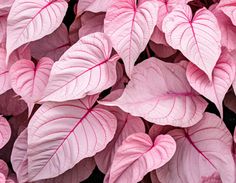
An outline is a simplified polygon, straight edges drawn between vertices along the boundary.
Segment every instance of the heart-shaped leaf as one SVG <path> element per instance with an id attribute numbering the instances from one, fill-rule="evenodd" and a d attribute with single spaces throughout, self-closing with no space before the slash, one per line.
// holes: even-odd
<path id="1" fill-rule="evenodd" d="M 153 32 L 157 19 L 157 0 L 147 0 L 143 1 L 137 5 L 135 0 L 113 0 L 113 4 L 108 8 L 104 22 L 104 31 L 111 39 L 114 48 L 117 52 L 124 62 L 127 75 L 130 77 L 134 66 L 134 64 L 137 59 L 139 55 L 145 48 Z"/>
<path id="2" fill-rule="evenodd" d="M 92 95 L 100 92 L 108 88 L 113 85 L 116 81 L 116 61 L 120 58 L 115 54 L 111 59 L 110 57 L 112 49 L 111 43 L 108 37 L 103 33 L 94 33 L 83 37 L 75 44 L 68 50 L 63 54 L 59 61 L 54 64 L 51 73 L 44 97 L 43 96 L 42 101 L 64 101 L 82 98 L 88 95 Z"/>
<path id="3" fill-rule="evenodd" d="M 26 43 L 40 39 L 56 30 L 61 24 L 66 12 L 68 5 L 65 0 L 41 0 L 36 3 L 36 2 L 29 0 L 15 0 L 11 8 L 10 12 L 8 16 L 7 29 L 7 42 L 6 46 L 7 50 L 7 60 L 12 51 Z"/>
<path id="4" fill-rule="evenodd" d="M 50 58 L 44 57 L 40 59 L 36 67 L 35 65 L 32 61 L 28 60 L 20 60 L 11 66 L 10 71 L 11 85 L 16 94 L 20 95 L 28 105 L 29 109 L 29 116 L 31 112 L 35 103 L 42 97 L 43 93 L 48 82 L 49 75 L 53 64 L 54 63 Z"/>
<path id="5" fill-rule="evenodd" d="M 202 117 L 207 105 L 206 101 L 204 100 L 193 91 L 187 80 L 185 68 L 178 64 L 166 63 L 155 58 L 150 58 L 139 64 L 135 67 L 130 81 L 124 90 L 120 98 L 114 101 L 100 101 L 101 104 L 112 106 L 118 106 L 123 110 L 135 116 L 140 116 L 149 121 L 157 124 L 164 125 L 180 126 L 183 127 L 191 126 L 197 123 Z"/>
<path id="6" fill-rule="evenodd" d="M 41 179 L 52 178 L 57 176 L 72 168 L 72 167 L 85 158 L 94 156 L 98 152 L 104 149 L 108 143 L 112 140 L 116 130 L 117 121 L 114 115 L 107 111 L 98 107 L 92 107 L 96 101 L 98 96 L 90 96 L 83 99 L 61 103 L 44 103 L 34 115 L 30 121 L 28 128 L 28 162 L 29 180 L 33 181 Z"/>
<path id="7" fill-rule="evenodd" d="M 168 133 L 176 140 L 177 146 L 176 152 L 172 159 L 165 165 L 156 171 L 158 177 L 161 182 L 175 183 L 179 183 L 188 182 L 195 183 L 204 182 L 204 180 L 217 180 L 220 175 L 222 182 L 234 183 L 235 176 L 234 175 L 235 171 L 235 167 L 233 157 L 231 152 L 232 146 L 232 136 L 221 119 L 216 116 L 215 114 L 205 113 L 204 117 L 200 122 L 193 126 L 185 129 L 177 129 L 173 130 Z M 218 183 L 220 181 L 214 181 Z"/>
<path id="8" fill-rule="evenodd" d="M 126 182 L 135 183 L 141 181 L 145 175 L 149 172 L 162 166 L 170 160 L 174 154 L 176 149 L 176 144 L 172 137 L 168 135 L 161 135 L 156 138 L 153 143 L 151 139 L 147 134 L 143 133 L 135 133 L 126 138 L 122 145 L 118 149 L 114 157 L 114 159 L 109 172 L 106 176 L 104 182 L 115 183 L 119 183 Z"/>
<path id="9" fill-rule="evenodd" d="M 187 6 L 179 6 L 175 8 L 172 12 L 167 15 L 163 21 L 162 29 L 165 33 L 167 43 L 175 49 L 179 49 L 188 59 L 206 73 L 210 80 L 212 79 L 212 72 L 215 65 L 221 53 L 221 43 L 220 45 L 221 37 L 221 33 L 218 24 L 217 20 L 214 15 L 210 11 L 205 8 L 199 9 L 192 18 L 192 12 L 190 7 L 186 5 Z"/>
<path id="10" fill-rule="evenodd" d="M 129 114 L 124 112 L 118 108 L 116 107 L 103 107 L 105 106 L 101 107 L 104 108 L 113 113 L 116 117 L 118 121 L 117 122 L 117 129 L 113 139 L 106 147 L 105 149 L 97 154 L 96 153 L 95 160 L 97 165 L 100 171 L 104 172 L 102 173 L 107 173 L 107 172 L 110 167 L 112 163 L 112 161 L 117 150 L 121 145 L 123 141 L 124 140 L 130 135 L 134 133 L 143 132 L 144 134 L 145 130 L 145 127 L 143 122 L 140 118 L 132 116 Z"/>
<path id="11" fill-rule="evenodd" d="M 223 108 L 222 103 L 225 96 L 225 95 L 232 84 L 235 76 L 236 69 L 235 64 L 233 59 L 227 51 L 228 50 L 224 49 L 213 71 L 212 76 L 212 81 L 210 81 L 205 73 L 196 66 L 194 64 L 190 63 L 188 65 L 186 73 L 188 81 L 193 88 L 202 95 L 207 98 L 215 104 L 219 111 L 221 115 L 222 118 L 223 116 Z"/>

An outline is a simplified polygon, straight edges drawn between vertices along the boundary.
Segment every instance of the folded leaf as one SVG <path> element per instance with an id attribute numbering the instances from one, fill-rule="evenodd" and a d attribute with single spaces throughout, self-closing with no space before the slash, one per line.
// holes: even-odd
<path id="1" fill-rule="evenodd" d="M 236 26 L 236 5 L 234 0 L 221 0 L 218 6 L 231 20 L 234 25 Z"/>
<path id="2" fill-rule="evenodd" d="M 48 82 L 49 75 L 53 64 L 54 63 L 50 58 L 44 57 L 39 60 L 39 61 L 35 67 L 35 65 L 32 61 L 28 60 L 20 60 L 11 66 L 10 71 L 10 77 L 11 85 L 16 94 L 20 95 L 27 104 L 28 104 L 29 112 L 28 114 L 30 115 L 34 105 L 43 95 L 43 93 Z"/>
<path id="3" fill-rule="evenodd" d="M 220 175 L 222 182 L 233 183 L 235 182 L 235 177 L 234 175 L 235 171 L 235 167 L 233 157 L 231 152 L 232 146 L 232 136 L 225 125 L 223 121 L 215 115 L 210 113 L 205 113 L 204 117 L 200 122 L 193 126 L 185 129 L 177 129 L 173 130 L 168 133 L 170 135 L 176 140 L 177 146 L 176 152 L 172 159 L 165 165 L 156 171 L 158 177 L 161 182 L 176 183 L 180 183 L 187 182 L 196 183 L 203 182 L 208 179 L 217 180 Z M 218 183 L 220 181 L 214 181 Z"/>
<path id="4" fill-rule="evenodd" d="M 10 139 L 11 135 L 11 130 L 10 126 L 8 122 L 4 117 L 0 116 L 0 149 L 4 147 Z"/>
<path id="5" fill-rule="evenodd" d="M 168 135 L 161 135 L 156 138 L 153 143 L 151 139 L 147 134 L 143 133 L 135 133 L 126 138 L 126 139 L 118 149 L 114 157 L 114 159 L 109 172 L 105 177 L 104 182 L 115 183 L 124 183 L 122 182 L 136 183 L 142 180 L 145 175 L 149 172 L 162 166 L 170 160 L 174 154 L 176 149 L 176 144 L 172 137 Z"/>
<path id="6" fill-rule="evenodd" d="M 223 117 L 223 108 L 222 103 L 225 96 L 225 95 L 232 84 L 235 76 L 236 69 L 234 61 L 230 54 L 228 53 L 226 49 L 224 49 L 213 71 L 212 76 L 212 81 L 210 81 L 205 73 L 192 63 L 189 63 L 186 72 L 187 78 L 191 86 L 199 93 L 214 103 L 218 109 L 220 113 L 221 117 Z"/>
<path id="7" fill-rule="evenodd" d="M 8 16 L 7 29 L 7 42 L 6 46 L 7 50 L 7 61 L 12 51 L 26 43 L 40 39 L 56 30 L 61 24 L 66 12 L 68 5 L 65 0 L 41 0 L 37 2 L 30 0 L 15 0 L 11 8 L 10 12 Z"/>
<path id="8" fill-rule="evenodd" d="M 105 106 L 101 107 L 104 108 L 113 113 L 116 117 L 118 121 L 117 122 L 117 129 L 114 137 L 112 141 L 108 144 L 104 150 L 95 155 L 95 160 L 98 167 L 101 172 L 106 173 L 110 167 L 112 163 L 112 161 L 117 150 L 121 145 L 124 140 L 130 135 L 134 133 L 143 132 L 144 134 L 145 130 L 145 127 L 143 122 L 140 118 L 132 116 L 129 114 L 124 112 L 118 108 L 116 107 L 103 107 Z"/>
<path id="9" fill-rule="evenodd" d="M 92 107 L 96 101 L 98 96 L 90 96 L 83 99 L 61 103 L 45 103 L 39 108 L 30 121 L 28 128 L 28 161 L 29 181 L 35 181 L 41 179 L 53 178 L 61 174 L 70 169 L 83 159 L 94 156 L 98 152 L 104 149 L 106 146 L 112 139 L 115 133 L 117 120 L 114 115 L 107 111 L 98 107 Z"/>
<path id="10" fill-rule="evenodd" d="M 121 97 L 112 102 L 108 101 L 100 101 L 101 104 L 112 106 L 118 106 L 123 110 L 135 116 L 139 116 L 151 122 L 162 125 L 168 125 L 184 127 L 191 126 L 197 123 L 202 117 L 207 105 L 206 101 L 196 94 L 188 83 L 185 73 L 186 71 L 184 67 L 179 64 L 166 63 L 155 58 L 150 58 L 139 64 L 135 67 L 130 81 L 126 87 Z"/>
<path id="11" fill-rule="evenodd" d="M 175 49 L 180 50 L 190 61 L 196 65 L 205 72 L 210 80 L 212 79 L 212 72 L 215 65 L 221 53 L 221 43 L 220 45 L 221 37 L 221 33 L 218 24 L 217 20 L 214 15 L 210 11 L 205 8 L 199 9 L 192 18 L 192 12 L 190 7 L 186 5 L 187 6 L 179 6 L 175 8 L 172 12 L 167 15 L 163 21 L 162 29 L 164 32 L 166 37 L 167 43 Z"/>
<path id="12" fill-rule="evenodd" d="M 86 36 L 82 38 L 68 50 L 63 54 L 59 61 L 54 64 L 51 73 L 44 97 L 43 96 L 42 101 L 64 101 L 83 98 L 87 95 L 92 95 L 100 92 L 108 88 L 113 85 L 116 81 L 116 61 L 120 58 L 115 54 L 111 59 L 110 57 L 112 49 L 111 43 L 108 37 L 103 33 L 94 33 Z"/>
<path id="13" fill-rule="evenodd" d="M 127 75 L 130 77 L 134 66 L 134 64 L 140 54 L 145 48 L 153 32 L 157 19 L 157 0 L 147 0 L 143 1 L 137 5 L 135 0 L 113 0 L 113 4 L 108 8 L 104 22 L 104 31 L 111 39 L 114 48 L 117 52 L 124 62 Z"/>

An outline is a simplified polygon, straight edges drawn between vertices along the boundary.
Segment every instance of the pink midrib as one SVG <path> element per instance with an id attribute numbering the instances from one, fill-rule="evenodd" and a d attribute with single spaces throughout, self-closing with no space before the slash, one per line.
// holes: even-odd
<path id="1" fill-rule="evenodd" d="M 199 154 L 205 158 L 210 164 L 213 168 L 217 170 L 217 169 L 209 159 L 202 153 L 200 149 L 198 149 L 198 148 L 194 143 L 190 137 L 187 131 L 185 129 L 184 132 L 185 136 L 189 142 Z"/>
<path id="2" fill-rule="evenodd" d="M 73 128 L 68 134 L 62 141 L 60 145 L 58 146 L 54 152 L 50 157 L 48 160 L 36 175 L 33 176 L 36 177 L 50 161 L 57 152 L 67 139 L 74 131 L 78 126 L 87 116 L 92 110 L 92 108 L 88 108 L 90 109 L 87 109 L 87 111 L 82 117 L 76 124 Z"/>
<path id="3" fill-rule="evenodd" d="M 105 59 L 105 60 L 96 65 L 95 65 L 92 67 L 86 70 L 74 78 L 67 82 L 63 85 L 59 88 L 62 88 L 68 84 L 69 83 L 76 79 L 87 72 L 97 67 L 98 67 L 103 64 L 109 61 L 109 59 Z M 57 90 L 53 90 L 53 91 L 46 95 L 42 98 L 41 97 L 41 101 L 50 95 L 58 90 L 57 88 Z"/>

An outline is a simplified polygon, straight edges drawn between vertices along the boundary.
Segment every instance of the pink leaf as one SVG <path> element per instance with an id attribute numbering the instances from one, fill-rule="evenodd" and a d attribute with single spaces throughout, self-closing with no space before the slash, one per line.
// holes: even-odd
<path id="1" fill-rule="evenodd" d="M 236 49 L 236 43 L 235 39 L 236 35 L 236 28 L 232 23 L 230 19 L 215 5 L 217 4 L 214 4 L 214 5 L 210 7 L 210 9 L 217 19 L 221 33 L 222 36 L 221 41 L 222 46 L 226 47 L 229 51 L 232 51 Z"/>
<path id="2" fill-rule="evenodd" d="M 28 105 L 29 106 L 33 107 L 32 105 L 38 101 L 42 96 L 46 86 L 48 82 L 49 75 L 53 64 L 54 63 L 50 58 L 44 57 L 40 59 L 36 66 L 35 65 L 32 61 L 28 60 L 21 60 L 12 65 L 10 72 L 11 84 L 14 91 L 23 98 Z M 29 107 L 29 114 L 31 113 L 32 109 L 32 108 Z"/>
<path id="3" fill-rule="evenodd" d="M 192 17 L 192 12 L 190 6 L 180 6 L 176 8 L 170 13 L 166 16 L 163 22 L 163 31 L 165 32 L 167 43 L 175 49 L 179 49 L 190 61 L 196 65 L 207 74 L 210 80 L 212 79 L 212 71 L 220 55 L 221 51 L 221 47 L 220 43 L 221 39 L 221 34 L 220 29 L 218 25 L 217 20 L 211 12 L 205 8 L 200 9 L 196 12 L 194 17 Z"/>
<path id="4" fill-rule="evenodd" d="M 168 125 L 185 127 L 193 125 L 197 123 L 202 118 L 204 110 L 206 109 L 207 103 L 193 91 L 189 84 L 185 75 L 185 68 L 178 64 L 166 63 L 155 58 L 150 58 L 139 64 L 135 67 L 130 81 L 126 87 L 121 97 L 112 102 L 106 101 L 99 103 L 106 105 L 119 107 L 123 110 L 135 116 L 140 116 L 151 122 L 162 125 Z"/>
<path id="5" fill-rule="evenodd" d="M 147 0 L 140 3 L 136 6 L 136 0 L 112 0 L 114 2 L 108 10 L 104 22 L 104 31 L 111 39 L 114 48 L 117 52 L 124 62 L 127 75 L 130 77 L 134 66 L 134 64 L 137 59 L 139 55 L 145 48 L 153 32 L 157 19 L 157 0 Z"/>
<path id="6" fill-rule="evenodd" d="M 236 26 L 236 5 L 234 0 L 221 0 L 218 6 L 224 13 L 225 14 L 231 19 L 232 23 Z"/>
<path id="7" fill-rule="evenodd" d="M 235 113 L 236 113 L 236 97 L 233 91 L 232 91 L 228 93 L 227 93 L 224 100 L 224 105 L 228 108 Z"/>
<path id="8" fill-rule="evenodd" d="M 3 46 L 4 47 L 5 46 L 6 38 L 6 34 L 7 20 L 7 16 L 0 16 L 0 46 L 2 47 Z"/>
<path id="9" fill-rule="evenodd" d="M 4 16 L 8 15 L 9 12 L 12 5 L 14 1 L 15 0 L 0 0 L 0 16 Z"/>
<path id="10" fill-rule="evenodd" d="M 5 163 L 6 162 L 0 159 L 0 173 L 4 175 L 6 177 L 7 177 L 9 172 L 8 165 Z M 1 181 L 0 180 L 0 182 L 1 182 Z"/>
<path id="11" fill-rule="evenodd" d="M 157 0 L 158 2 L 158 12 L 157 27 L 161 30 L 162 30 L 162 26 L 163 20 L 168 14 L 169 13 L 178 5 L 185 5 L 190 1 L 192 0 Z"/>
<path id="12" fill-rule="evenodd" d="M 8 122 L 4 117 L 0 116 L 0 149 L 4 147 L 10 139 L 11 135 L 11 130 L 10 126 Z"/>
<path id="13" fill-rule="evenodd" d="M 86 12 L 81 17 L 81 22 L 82 26 L 79 30 L 79 37 L 82 37 L 92 33 L 99 32 L 104 32 L 104 21 L 105 15 L 104 13 L 94 14 L 96 13 Z"/>
<path id="14" fill-rule="evenodd" d="M 236 70 L 235 68 L 235 64 L 233 59 L 228 53 L 226 49 L 224 49 L 213 71 L 212 76 L 212 81 L 210 81 L 205 73 L 192 63 L 189 63 L 186 73 L 188 81 L 193 88 L 202 95 L 207 98 L 215 104 L 218 109 L 220 113 L 221 117 L 223 117 L 223 110 L 222 103 L 224 98 L 234 79 Z"/>
<path id="15" fill-rule="evenodd" d="M 27 141 L 27 130 L 24 130 L 17 139 L 15 143 L 13 148 L 11 160 L 13 167 L 14 171 L 17 173 L 17 177 L 20 183 L 21 182 L 27 182 L 28 180 L 28 169 L 27 150 L 27 146 L 28 148 Z M 94 159 L 92 158 L 88 158 L 83 160 L 76 165 L 74 167 L 63 174 L 55 178 L 39 181 L 36 182 L 39 183 L 62 183 L 66 182 L 71 183 L 77 183 L 86 179 L 89 177 L 96 165 Z"/>
<path id="16" fill-rule="evenodd" d="M 13 168 L 17 175 L 17 178 L 19 182 L 27 182 L 28 180 L 28 167 L 27 150 L 27 146 L 28 148 L 27 141 L 27 135 L 28 137 L 27 129 L 25 129 L 18 137 L 15 142 L 13 147 L 11 157 L 11 161 Z"/>
<path id="17" fill-rule="evenodd" d="M 66 27 L 64 24 L 61 24 L 61 26 L 51 34 L 46 36 L 43 38 L 39 40 L 35 41 L 30 44 L 31 51 L 32 53 L 32 57 L 38 60 L 39 60 L 43 57 L 48 57 L 55 61 L 57 61 L 62 55 L 70 46 L 70 42 L 67 28 Z"/>
<path id="18" fill-rule="evenodd" d="M 26 103 L 22 100 L 21 100 L 19 96 L 17 96 L 13 90 L 8 90 L 8 91 L 1 95 L 0 96 L 0 114 L 7 116 L 9 116 L 14 115 L 14 116 L 19 114 L 23 112 L 27 109 L 27 107 Z"/>
<path id="19" fill-rule="evenodd" d="M 151 41 L 152 41 L 157 44 L 163 44 L 167 46 L 168 45 L 165 38 L 165 34 L 156 26 L 155 25 L 154 32 L 152 34 L 151 39 L 150 37 Z"/>
<path id="20" fill-rule="evenodd" d="M 110 58 L 112 47 L 111 43 L 107 36 L 102 33 L 95 33 L 89 35 L 82 38 L 68 50 L 65 52 L 58 62 L 55 63 L 52 69 L 51 73 L 44 97 L 43 96 L 42 101 L 64 101 L 82 98 L 88 95 L 92 95 L 100 92 L 108 88 L 113 85 L 116 81 L 116 61 L 120 58 L 116 55 Z"/>
<path id="21" fill-rule="evenodd" d="M 161 44 L 155 44 L 154 42 L 150 41 L 149 45 L 150 47 L 157 57 L 164 58 L 165 58 L 169 57 L 173 55 L 178 51 L 172 48 L 172 47 Z"/>
<path id="22" fill-rule="evenodd" d="M 112 163 L 109 174 L 106 175 L 104 182 L 114 183 L 131 182 L 137 182 L 141 181 L 144 176 L 149 172 L 162 166 L 170 160 L 174 154 L 176 149 L 176 144 L 172 137 L 168 135 L 161 135 L 157 137 L 153 143 L 151 139 L 147 134 L 143 133 L 136 133 L 129 136 L 122 144 L 118 149 L 114 157 L 113 163 Z"/>
<path id="23" fill-rule="evenodd" d="M 81 0 L 78 2 L 77 9 L 77 14 L 78 16 L 82 14 L 84 11 L 88 11 L 96 13 L 101 12 L 106 12 L 108 8 L 113 2 L 115 0 Z"/>
<path id="24" fill-rule="evenodd" d="M 35 1 L 27 0 L 15 0 L 12 6 L 8 17 L 7 36 L 7 46 L 6 44 L 7 52 L 7 60 L 12 51 L 24 44 L 33 41 L 40 39 L 45 36 L 52 33 L 56 28 L 58 28 L 62 21 L 66 12 L 68 4 L 65 0 L 42 0 L 36 3 Z"/>
<path id="25" fill-rule="evenodd" d="M 117 120 L 113 114 L 103 109 L 96 107 L 92 107 L 97 100 L 97 96 L 90 96 L 83 99 L 61 103 L 46 103 L 41 106 L 31 119 L 28 129 L 28 144 L 29 180 L 33 181 L 41 179 L 51 178 L 55 177 L 69 169 L 70 169 L 76 164 L 85 158 L 94 156 L 98 152 L 104 149 L 106 146 L 112 139 L 115 133 Z"/>
<path id="26" fill-rule="evenodd" d="M 11 87 L 9 79 L 9 70 L 5 62 L 6 54 L 6 53 L 5 49 L 1 48 L 0 49 L 0 94 L 2 94 L 8 90 L 12 88 Z"/>
<path id="27" fill-rule="evenodd" d="M 156 171 L 158 177 L 161 182 L 175 183 L 192 182 L 201 182 L 210 177 L 220 175 L 222 182 L 232 183 L 236 182 L 234 180 L 235 167 L 233 157 L 231 152 L 232 146 L 232 136 L 226 127 L 223 121 L 215 115 L 209 113 L 205 113 L 204 117 L 200 122 L 193 126 L 185 129 L 176 129 L 169 132 L 170 135 L 176 140 L 177 146 L 176 152 L 172 159 L 165 165 Z"/>
<path id="28" fill-rule="evenodd" d="M 79 39 L 79 30 L 81 27 L 81 18 L 77 16 L 71 25 L 69 31 L 69 38 L 72 45 L 76 43 Z"/>
<path id="29" fill-rule="evenodd" d="M 113 113 L 116 117 L 118 121 L 117 122 L 117 129 L 114 137 L 112 141 L 108 144 L 104 150 L 95 155 L 95 160 L 98 167 L 101 172 L 106 173 L 110 167 L 112 163 L 112 161 L 117 150 L 121 145 L 123 141 L 124 140 L 130 135 L 134 133 L 142 132 L 145 133 L 145 127 L 143 122 L 140 118 L 131 116 L 130 114 L 124 112 L 118 108 L 116 107 L 102 107 Z"/>

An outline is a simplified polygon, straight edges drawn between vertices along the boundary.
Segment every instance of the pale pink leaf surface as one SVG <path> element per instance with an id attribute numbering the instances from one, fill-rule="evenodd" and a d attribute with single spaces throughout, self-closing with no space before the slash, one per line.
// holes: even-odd
<path id="1" fill-rule="evenodd" d="M 157 19 L 157 0 L 147 0 L 142 2 L 137 5 L 135 0 L 114 0 L 114 2 L 108 9 L 104 22 L 104 31 L 111 39 L 114 48 L 122 59 L 125 65 L 126 73 L 130 78 L 134 65 L 134 64 L 140 54 L 145 48 L 153 32 Z"/>
<path id="2" fill-rule="evenodd" d="M 162 30 L 162 26 L 163 20 L 177 5 L 185 5 L 190 1 L 192 0 L 155 0 L 158 1 L 158 12 L 157 27 L 161 30 Z"/>
<path id="3" fill-rule="evenodd" d="M 6 52 L 5 49 L 1 48 L 0 49 L 0 94 L 2 94 L 8 90 L 11 89 L 11 86 L 9 78 L 9 70 L 6 64 L 5 60 L 6 56 Z"/>
<path id="4" fill-rule="evenodd" d="M 49 76 L 52 66 L 54 62 L 49 58 L 46 57 L 42 57 L 38 62 L 36 66 L 35 65 L 32 61 L 23 59 L 16 62 L 16 63 L 11 66 L 10 71 L 10 77 L 11 85 L 16 94 L 20 95 L 24 101 L 28 104 L 29 108 L 29 114 L 31 113 L 32 109 L 32 105 L 38 101 L 42 96 L 48 82 Z"/>
<path id="5" fill-rule="evenodd" d="M 232 23 L 230 19 L 218 8 L 216 4 L 214 4 L 209 8 L 213 13 L 217 19 L 221 33 L 222 37 L 221 38 L 221 42 L 222 46 L 226 47 L 229 51 L 232 51 L 236 49 L 236 43 L 235 39 L 236 35 L 236 28 Z"/>
<path id="6" fill-rule="evenodd" d="M 232 91 L 228 93 L 227 93 L 224 100 L 224 105 L 228 108 L 235 113 L 236 113 L 236 97 L 234 92 Z"/>
<path id="7" fill-rule="evenodd" d="M 28 180 L 28 168 L 27 151 L 27 146 L 28 148 L 27 141 L 27 135 L 28 137 L 27 129 L 25 129 L 18 137 L 15 142 L 13 148 L 11 156 L 11 161 L 13 168 L 13 169 L 17 175 L 17 178 L 19 182 L 27 182 Z"/>
<path id="8" fill-rule="evenodd" d="M 99 170 L 105 174 L 111 166 L 114 155 L 119 147 L 120 147 L 123 141 L 124 140 L 130 135 L 136 133 L 141 132 L 145 133 L 145 127 L 143 122 L 141 118 L 132 116 L 129 114 L 124 112 L 117 107 L 102 107 L 113 113 L 116 116 L 117 120 L 117 127 L 115 135 L 112 141 L 108 144 L 104 150 L 100 152 L 95 155 L 95 160 Z"/>
<path id="9" fill-rule="evenodd" d="M 12 51 L 26 43 L 40 39 L 56 30 L 61 24 L 66 12 L 68 5 L 65 0 L 43 0 L 39 1 L 23 0 L 15 0 L 11 8 L 10 12 L 8 16 L 7 35 L 7 42 L 6 46 L 7 50 L 7 60 Z"/>
<path id="10" fill-rule="evenodd" d="M 174 140 L 171 136 L 167 135 L 161 135 L 156 138 L 154 142 L 151 139 L 147 134 L 143 133 L 135 133 L 126 138 L 118 149 L 114 157 L 113 162 L 109 171 L 106 175 L 104 182 L 115 183 L 135 183 L 141 181 L 145 175 L 149 172 L 162 166 L 170 160 L 174 154 L 176 149 L 176 144 Z"/>
<path id="11" fill-rule="evenodd" d="M 117 76 L 116 75 L 116 63 L 119 58 L 118 55 L 114 55 L 111 59 L 110 57 L 112 49 L 111 43 L 108 37 L 103 33 L 94 33 L 86 36 L 82 38 L 68 50 L 63 54 L 59 61 L 54 64 L 51 73 L 44 97 L 43 96 L 42 101 L 64 101 L 82 98 L 88 95 L 92 95 L 100 92 L 106 89 L 115 84 Z"/>
<path id="12" fill-rule="evenodd" d="M 104 32 L 104 23 L 105 13 L 97 13 L 85 12 L 81 17 L 81 22 L 82 26 L 79 30 L 79 37 L 82 37 L 92 33 L 99 32 Z"/>
<path id="13" fill-rule="evenodd" d="M 7 177 L 9 172 L 8 165 L 7 166 L 6 162 L 1 159 L 0 160 L 0 173 L 4 175 L 6 177 Z"/>
<path id="14" fill-rule="evenodd" d="M 37 60 L 41 59 L 43 57 L 48 57 L 52 59 L 53 61 L 57 61 L 62 55 L 70 46 L 70 43 L 68 31 L 65 25 L 63 24 L 61 24 L 61 26 L 51 34 L 50 34 L 39 40 L 32 42 L 31 41 L 30 47 L 32 55 L 32 57 L 36 59 Z"/>
<path id="15" fill-rule="evenodd" d="M 30 121 L 28 129 L 28 162 L 29 180 L 34 181 L 41 179 L 52 178 L 57 176 L 72 168 L 72 167 L 85 158 L 94 156 L 96 153 L 104 149 L 108 143 L 112 140 L 116 130 L 117 121 L 114 115 L 107 111 L 98 107 L 92 107 L 96 101 L 98 96 L 89 96 L 83 99 L 65 102 L 63 103 L 44 103 L 37 111 Z"/>
<path id="16" fill-rule="evenodd" d="M 186 73 L 187 77 L 188 80 L 191 86 L 199 93 L 214 103 L 218 109 L 220 113 L 221 117 L 223 117 L 223 108 L 222 103 L 225 96 L 225 95 L 232 84 L 234 79 L 236 70 L 234 61 L 230 54 L 228 53 L 226 49 L 222 50 L 222 54 L 216 64 L 216 65 L 213 70 L 212 75 L 212 81 L 210 81 L 205 73 L 196 66 L 190 62 L 188 65 Z"/>
<path id="17" fill-rule="evenodd" d="M 11 116 L 12 115 L 14 116 L 19 114 L 23 112 L 27 109 L 27 106 L 24 100 L 20 99 L 20 97 L 16 95 L 16 93 L 12 90 L 8 90 L 8 91 L 1 95 L 0 96 L 0 114 L 7 116 Z"/>
<path id="18" fill-rule="evenodd" d="M 231 19 L 232 23 L 236 26 L 236 7 L 235 0 L 221 0 L 218 6 L 218 8 L 220 8 L 224 13 L 225 14 Z"/>
<path id="19" fill-rule="evenodd" d="M 151 122 L 162 125 L 168 125 L 184 127 L 190 126 L 196 124 L 202 117 L 207 105 L 206 101 L 193 91 L 187 80 L 184 67 L 179 64 L 166 63 L 156 58 L 150 58 L 135 66 L 131 79 L 120 98 L 114 101 L 100 101 L 101 104 L 112 106 L 117 106 L 135 116 L 140 116 Z"/>
<path id="20" fill-rule="evenodd" d="M 21 182 L 27 182 L 28 180 L 28 169 L 27 150 L 27 146 L 28 148 L 27 141 L 27 130 L 24 130 L 17 139 L 14 145 L 12 153 L 11 160 L 13 167 L 14 171 L 17 173 L 17 177 L 20 183 Z M 71 169 L 66 172 L 63 174 L 55 178 L 43 180 L 41 181 L 37 181 L 34 183 L 62 183 L 66 182 L 71 183 L 77 183 L 86 179 L 89 177 L 96 165 L 94 159 L 92 158 L 86 158 L 80 162 Z"/>
<path id="21" fill-rule="evenodd" d="M 214 176 L 220 175 L 222 182 L 232 183 L 236 182 L 234 180 L 235 167 L 233 157 L 231 152 L 232 146 L 232 136 L 222 120 L 214 114 L 209 113 L 205 113 L 204 116 L 200 122 L 193 126 L 185 129 L 177 129 L 173 130 L 168 133 L 174 138 L 177 144 L 176 152 L 172 159 L 165 165 L 156 171 L 158 177 L 161 182 L 176 183 L 181 183 L 186 182 L 197 183 L 201 182 L 205 179 Z"/>
<path id="22" fill-rule="evenodd" d="M 196 65 L 207 74 L 210 80 L 212 79 L 212 72 L 215 65 L 221 53 L 221 43 L 220 45 L 221 37 L 221 33 L 218 24 L 217 20 L 214 15 L 210 11 L 205 8 L 199 9 L 192 18 L 192 12 L 190 7 L 187 5 L 185 6 L 179 6 L 174 9 L 171 13 L 166 16 L 163 22 L 163 30 L 165 34 L 167 43 L 175 49 L 180 50 L 190 61 Z"/>
<path id="23" fill-rule="evenodd" d="M 0 116 L 0 149 L 4 147 L 10 139 L 11 135 L 11 129 L 9 124 L 7 120 L 2 116 Z"/>
<path id="24" fill-rule="evenodd" d="M 77 14 L 78 16 L 82 14 L 84 11 L 88 11 L 96 13 L 101 12 L 106 12 L 109 7 L 113 2 L 115 0 L 81 0 L 78 2 L 77 9 Z"/>

